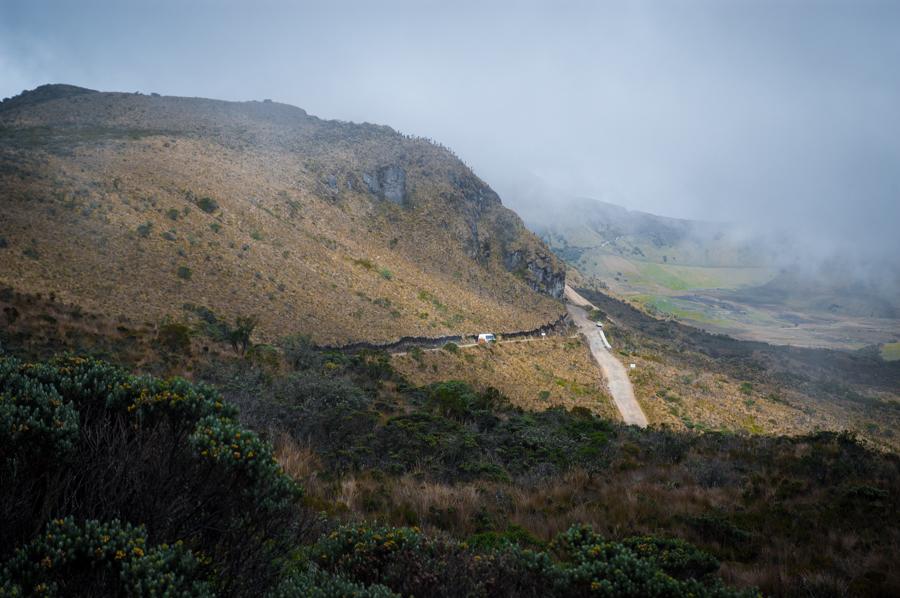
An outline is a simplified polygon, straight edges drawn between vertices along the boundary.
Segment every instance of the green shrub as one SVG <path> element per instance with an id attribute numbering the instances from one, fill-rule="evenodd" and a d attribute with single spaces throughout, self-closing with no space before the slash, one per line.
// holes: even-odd
<path id="1" fill-rule="evenodd" d="M 161 347 L 172 353 L 185 354 L 190 354 L 191 340 L 192 332 L 190 327 L 182 323 L 170 321 L 164 321 L 159 327 L 157 334 L 157 341 Z"/>
<path id="2" fill-rule="evenodd" d="M 442 349 L 447 352 L 458 355 L 460 351 L 459 347 L 456 343 L 452 342 L 448 342 L 443 345 Z"/>
<path id="3" fill-rule="evenodd" d="M 178 267 L 177 272 L 177 276 L 184 280 L 190 280 L 192 276 L 192 270 L 188 267 L 183 265 Z"/>
<path id="4" fill-rule="evenodd" d="M 609 596 L 756 596 L 756 591 L 738 592 L 726 588 L 717 580 L 708 577 L 709 562 L 700 551 L 686 544 L 673 545 L 654 538 L 639 538 L 638 547 L 650 546 L 643 555 L 631 549 L 627 544 L 607 541 L 586 527 L 575 526 L 557 537 L 547 550 L 527 550 L 512 542 L 499 542 L 476 548 L 456 541 L 424 536 L 417 528 L 391 528 L 361 524 L 342 527 L 319 540 L 310 551 L 310 560 L 321 570 L 362 585 L 378 583 L 401 595 L 454 596 L 534 596 L 559 597 L 600 595 Z M 679 579 L 669 574 L 666 567 L 678 572 L 685 579 Z M 704 579 L 691 577 L 694 564 Z M 666 553 L 672 547 L 678 554 L 672 557 Z"/>
<path id="5" fill-rule="evenodd" d="M 180 215 L 180 211 L 174 208 L 170 208 L 166 212 L 167 217 L 174 221 L 177 221 Z"/>
<path id="6" fill-rule="evenodd" d="M 221 228 L 221 224 L 217 222 L 212 222 L 214 223 L 210 223 L 209 227 L 213 232 L 218 234 L 220 232 Z"/>
<path id="7" fill-rule="evenodd" d="M 180 543 L 149 546 L 145 529 L 115 520 L 107 523 L 89 520 L 77 525 L 71 516 L 48 523 L 44 531 L 28 544 L 18 549 L 12 558 L 4 564 L 0 573 L 0 596 L 12 596 L 30 594 L 46 596 L 93 595 L 161 595 L 186 598 L 212 596 L 210 586 L 199 577 L 198 560 Z"/>
<path id="8" fill-rule="evenodd" d="M 0 362 L 0 462 L 27 456 L 32 462 L 44 459 L 66 459 L 74 447 L 78 433 L 78 415 L 71 402 L 64 400 L 53 386 L 44 384 L 28 375 L 27 366 L 5 359 Z"/>
<path id="9" fill-rule="evenodd" d="M 136 230 L 138 235 L 143 238 L 148 238 L 151 233 L 152 229 L 152 223 L 148 222 L 138 226 Z"/>
<path id="10" fill-rule="evenodd" d="M 379 584 L 366 586 L 362 584 L 350 581 L 343 576 L 329 573 L 312 564 L 305 564 L 295 568 L 286 575 L 275 590 L 269 594 L 269 598 L 293 598 L 297 597 L 312 598 L 401 598 L 398 594 Z"/>
<path id="11" fill-rule="evenodd" d="M 243 355 L 246 351 L 251 342 L 252 334 L 259 320 L 254 316 L 238 316 L 235 322 L 235 326 L 228 331 L 228 338 L 235 352 Z"/>
<path id="12" fill-rule="evenodd" d="M 204 196 L 197 199 L 195 203 L 201 210 L 205 212 L 210 214 L 214 212 L 219 209 L 219 204 L 213 199 L 207 196 Z"/>
<path id="13" fill-rule="evenodd" d="M 413 360 L 421 364 L 424 353 L 422 349 L 418 346 L 414 346 L 409 350 L 409 354 Z"/>
<path id="14" fill-rule="evenodd" d="M 677 579 L 703 579 L 718 571 L 720 565 L 717 559 L 711 555 L 680 539 L 663 539 L 650 536 L 641 536 L 626 539 L 622 541 L 623 545 L 631 550 L 639 557 L 652 562 L 658 567 L 669 575 Z"/>
<path id="15" fill-rule="evenodd" d="M 0 560 L 16 559 L 15 546 L 31 555 L 29 545 L 56 540 L 34 536 L 34 530 L 49 525 L 51 516 L 75 521 L 96 520 L 90 529 L 118 520 L 129 535 L 144 536 L 127 525 L 146 524 L 147 535 L 160 543 L 160 553 L 141 548 L 154 559 L 136 561 L 129 571 L 172 561 L 162 545 L 183 541 L 185 548 L 203 556 L 203 573 L 218 594 L 241 594 L 272 586 L 304 520 L 296 507 L 300 489 L 276 465 L 271 447 L 236 422 L 237 412 L 209 386 L 192 384 L 182 379 L 163 380 L 132 376 L 102 361 L 68 356 L 40 364 L 24 364 L 8 358 L 0 358 L 0 453 L 0 527 L 3 531 Z M 96 583 L 109 591 L 96 590 L 89 595 L 119 595 L 117 583 L 131 583 L 102 559 Z M 11 584 L 31 583 L 27 567 L 13 563 L 5 568 Z M 76 580 L 79 571 L 95 571 L 81 555 L 69 559 Z M 48 580 L 61 585 L 71 574 Z M 61 586 L 60 593 L 72 593 Z"/>
<path id="16" fill-rule="evenodd" d="M 392 280 L 393 278 L 393 274 L 389 269 L 385 268 L 378 269 L 381 276 L 381 277 L 387 280 Z"/>

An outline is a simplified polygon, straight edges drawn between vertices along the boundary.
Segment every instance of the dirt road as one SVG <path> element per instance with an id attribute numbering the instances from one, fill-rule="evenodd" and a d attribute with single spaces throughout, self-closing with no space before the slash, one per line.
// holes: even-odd
<path id="1" fill-rule="evenodd" d="M 624 423 L 645 428 L 648 424 L 647 419 L 635 397 L 633 388 L 624 365 L 619 361 L 607 347 L 601 332 L 594 322 L 589 319 L 585 310 L 590 304 L 573 290 L 566 286 L 566 297 L 571 302 L 566 305 L 572 319 L 587 339 L 592 353 L 600 366 L 614 401 L 622 416 Z"/>

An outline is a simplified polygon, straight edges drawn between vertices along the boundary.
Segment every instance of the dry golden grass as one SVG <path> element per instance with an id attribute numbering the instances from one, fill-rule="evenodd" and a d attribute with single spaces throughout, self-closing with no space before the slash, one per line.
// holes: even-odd
<path id="1" fill-rule="evenodd" d="M 630 374 L 637 398 L 652 424 L 665 424 L 675 428 L 696 427 L 703 429 L 719 429 L 757 433 L 793 434 L 812 431 L 815 425 L 830 423 L 819 419 L 814 421 L 800 409 L 770 397 L 777 394 L 774 390 L 753 385 L 742 387 L 743 382 L 721 374 L 679 367 L 663 357 L 647 352 L 622 358 L 638 366 Z"/>
<path id="2" fill-rule="evenodd" d="M 807 394 L 773 381 L 752 383 L 727 375 L 711 361 L 707 368 L 687 367 L 659 352 L 646 349 L 621 359 L 638 365 L 630 374 L 637 397 L 651 424 L 662 424 L 681 429 L 742 431 L 754 434 L 779 435 L 793 435 L 809 433 L 819 430 L 852 430 L 875 446 L 894 451 L 900 448 L 900 438 L 894 432 L 900 424 L 896 410 L 874 412 L 864 403 L 842 402 L 820 399 L 813 394 Z M 863 389 L 868 396 L 886 402 L 900 402 L 900 395 Z"/>
<path id="3" fill-rule="evenodd" d="M 82 96 L 77 110 L 53 100 L 3 123 L 19 130 L 0 140 L 0 156 L 17 166 L 0 175 L 0 193 L 4 203 L 0 223 L 8 247 L 1 249 L 0 281 L 28 293 L 55 293 L 60 299 L 94 312 L 155 322 L 178 313 L 185 302 L 205 306 L 228 319 L 253 314 L 260 317 L 259 337 L 269 340 L 292 333 L 310 334 L 320 344 L 337 344 L 360 340 L 387 341 L 409 335 L 434 336 L 472 332 L 487 327 L 498 331 L 531 329 L 557 318 L 562 310 L 560 303 L 531 289 L 503 266 L 501 250 L 519 251 L 558 270 L 559 265 L 514 215 L 497 203 L 468 199 L 452 181 L 475 181 L 474 188 L 488 189 L 448 152 L 421 140 L 408 139 L 386 128 L 325 122 L 291 113 L 255 116 L 253 106 L 112 94 L 102 101 Z M 385 164 L 403 164 L 407 172 L 408 208 L 377 199 L 367 192 L 358 177 Z M 88 126 L 126 127 L 108 134 L 90 129 L 54 129 L 60 135 L 33 143 L 27 126 L 55 126 L 62 121 Z M 478 243 L 490 245 L 489 257 L 471 258 L 473 225 L 480 231 Z M 209 214 L 196 204 L 199 197 L 211 197 L 219 206 Z M 335 191 L 326 183 L 332 175 L 339 183 Z"/>
<path id="4" fill-rule="evenodd" d="M 495 344 L 460 348 L 458 354 L 446 350 L 424 351 L 417 357 L 412 354 L 395 355 L 392 360 L 394 367 L 414 384 L 423 385 L 449 379 L 463 380 L 480 389 L 493 386 L 509 397 L 513 404 L 527 410 L 541 410 L 559 406 L 567 408 L 583 407 L 609 419 L 621 420 L 604 384 L 599 369 L 591 357 L 587 347 L 580 338 L 549 336 L 544 339 L 524 342 L 507 341 Z"/>

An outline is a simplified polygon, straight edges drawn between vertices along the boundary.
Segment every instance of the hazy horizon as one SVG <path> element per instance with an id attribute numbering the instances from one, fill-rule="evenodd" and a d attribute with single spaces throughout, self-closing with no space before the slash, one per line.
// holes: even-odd
<path id="1" fill-rule="evenodd" d="M 883 2 L 752 2 L 520 3 L 332 2 L 328 3 L 146 2 L 12 2 L 0 6 L 0 96 L 10 96 L 45 83 L 62 82 L 108 91 L 133 91 L 234 100 L 271 99 L 299 106 L 318 117 L 385 124 L 406 133 L 429 137 L 451 148 L 515 208 L 519 197 L 544 192 L 548 210 L 559 195 L 588 197 L 671 217 L 740 222 L 761 230 L 784 229 L 820 254 L 852 251 L 866 258 L 891 259 L 900 254 L 900 68 L 900 4 Z"/>

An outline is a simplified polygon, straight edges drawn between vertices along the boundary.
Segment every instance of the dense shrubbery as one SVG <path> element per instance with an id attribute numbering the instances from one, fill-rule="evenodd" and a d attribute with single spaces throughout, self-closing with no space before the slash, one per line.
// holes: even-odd
<path id="1" fill-rule="evenodd" d="M 317 349 L 300 336 L 282 342 L 284 361 L 269 359 L 271 348 L 215 364 L 200 374 L 220 387 L 229 403 L 208 385 L 133 376 L 100 361 L 70 357 L 36 365 L 0 358 L 0 579 L 1 595 L 29 594 L 38 586 L 47 593 L 71 594 L 75 583 L 86 595 L 146 594 L 151 586 L 175 595 L 271 593 L 276 596 L 391 596 L 428 593 L 435 596 L 728 595 L 716 579 L 717 559 L 680 540 L 644 536 L 608 541 L 585 527 L 573 527 L 550 543 L 551 534 L 589 516 L 611 536 L 619 529 L 669 529 L 696 542 L 725 561 L 759 562 L 768 534 L 789 542 L 812 541 L 814 526 L 857 533 L 880 550 L 892 543 L 894 528 L 881 529 L 896 511 L 899 460 L 889 455 L 876 457 L 849 434 L 822 433 L 804 438 L 754 438 L 715 433 L 699 435 L 625 427 L 598 418 L 583 410 L 527 413 L 513 407 L 495 390 L 478 391 L 458 381 L 411 389 L 393 372 L 387 355 L 371 351 L 353 355 Z M 298 506 L 299 489 L 281 473 L 269 446 L 250 427 L 265 435 L 286 433 L 315 452 L 314 493 L 305 502 L 334 515 L 371 516 L 409 525 L 418 523 L 455 533 L 457 538 L 426 536 L 414 528 L 342 527 L 304 548 L 324 521 Z M 668 472 L 648 489 L 649 525 L 636 526 L 627 511 L 579 511 L 608 486 L 643 471 Z M 394 474 L 414 473 L 422 487 L 458 492 L 453 482 L 478 480 L 479 495 L 466 498 L 464 523 L 439 501 L 407 504 L 393 492 Z M 740 497 L 716 510 L 665 512 L 651 502 L 678 496 L 680 483 Z M 532 527 L 534 519 L 510 517 L 518 490 L 540 494 L 544 483 L 554 484 L 537 516 L 565 524 Z M 362 486 L 355 501 L 332 505 L 341 472 L 349 472 Z M 853 587 L 888 588 L 876 564 Z M 563 480 L 577 480 L 578 487 L 560 491 Z M 230 400 L 241 405 L 242 426 Z"/>
<path id="2" fill-rule="evenodd" d="M 116 521 L 106 523 L 90 520 L 79 526 L 70 517 L 49 522 L 44 531 L 27 545 L 19 549 L 0 571 L 0 596 L 37 595 L 79 595 L 99 590 L 106 595 L 161 595 L 186 598 L 212 596 L 209 585 L 198 577 L 198 560 L 180 541 L 172 545 L 148 546 L 145 529 Z"/>
<path id="3" fill-rule="evenodd" d="M 366 588 L 380 583 L 399 595 L 460 596 L 538 596 L 545 597 L 596 596 L 715 596 L 756 595 L 755 590 L 742 593 L 726 589 L 710 574 L 719 568 L 717 560 L 685 543 L 646 537 L 610 543 L 587 528 L 575 526 L 560 536 L 544 551 L 533 551 L 509 543 L 486 551 L 474 549 L 464 542 L 425 536 L 417 528 L 391 528 L 360 525 L 339 528 L 315 544 L 309 553 L 319 575 L 324 571 L 334 574 L 345 583 L 352 582 Z"/>
<path id="4" fill-rule="evenodd" d="M 202 555 L 202 575 L 214 579 L 214 589 L 223 594 L 243 593 L 247 588 L 263 588 L 274 582 L 286 550 L 293 545 L 292 530 L 303 521 L 294 506 L 300 490 L 279 470 L 268 445 L 236 423 L 236 409 L 223 402 L 213 388 L 176 379 L 166 381 L 131 376 L 106 363 L 72 356 L 43 364 L 27 364 L 0 358 L 0 525 L 3 532 L 0 560 L 7 559 L 6 584 L 63 583 L 59 577 L 38 577 L 27 564 L 33 551 L 53 550 L 52 563 L 86 564 L 85 552 L 94 535 L 140 539 L 153 545 L 185 543 L 176 560 L 185 564 L 191 551 Z M 113 562 L 124 577 L 123 584 L 144 583 L 128 576 L 146 566 L 153 575 L 165 577 L 174 555 L 163 548 L 140 548 L 150 560 L 140 560 L 131 565 Z M 97 552 L 95 565 L 105 573 L 84 579 L 102 584 L 91 591 L 102 593 L 110 579 L 110 559 Z M 67 540 L 61 543 L 50 522 L 62 520 Z M 129 526 L 143 524 L 147 532 Z"/>
<path id="5" fill-rule="evenodd" d="M 262 429 L 275 427 L 288 432 L 301 444 L 309 444 L 329 463 L 332 473 L 373 468 L 395 474 L 417 470 L 442 480 L 492 479 L 505 480 L 524 475 L 544 477 L 578 466 L 593 470 L 606 466 L 611 424 L 582 409 L 570 412 L 560 409 L 531 414 L 514 407 L 495 388 L 477 391 L 464 382 L 449 381 L 418 389 L 406 387 L 391 369 L 388 357 L 380 353 L 347 354 L 317 351 L 306 339 L 296 338 L 283 342 L 286 359 L 298 370 L 285 376 L 273 378 L 247 362 L 212 373 L 212 379 L 223 386 L 227 395 L 240 404 L 250 426 Z M 400 391 L 393 402 L 385 402 L 375 390 L 390 380 Z"/>

